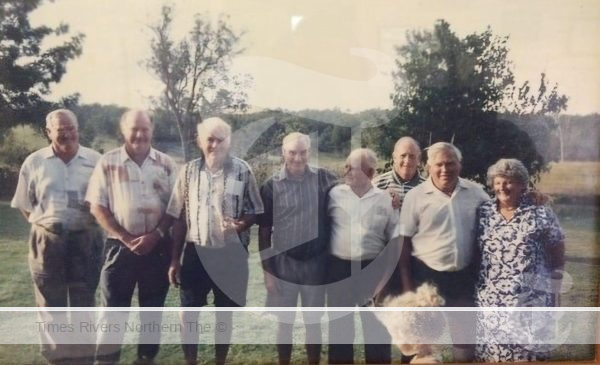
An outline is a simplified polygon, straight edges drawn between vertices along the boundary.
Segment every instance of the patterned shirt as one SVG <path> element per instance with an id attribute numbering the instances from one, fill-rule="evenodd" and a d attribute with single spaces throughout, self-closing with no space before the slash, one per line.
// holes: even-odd
<path id="1" fill-rule="evenodd" d="M 403 199 L 409 191 L 426 180 L 417 172 L 413 177 L 413 178 L 407 181 L 403 180 L 392 168 L 392 170 L 377 176 L 373 179 L 373 184 L 378 188 L 384 190 L 390 190 L 396 193 Z"/>
<path id="2" fill-rule="evenodd" d="M 117 223 L 133 235 L 140 235 L 153 231 L 164 215 L 171 192 L 174 186 L 177 169 L 175 162 L 167 155 L 152 148 L 141 166 L 131 159 L 124 146 L 107 152 L 100 160 L 93 173 L 86 197 L 86 201 L 107 208 L 112 212 Z"/>
<path id="3" fill-rule="evenodd" d="M 89 208 L 84 203 L 84 199 L 90 177 L 97 162 L 100 157 L 100 153 L 80 145 L 74 158 L 66 164 L 54 154 L 52 147 L 48 146 L 37 151 L 28 156 L 22 165 L 15 194 L 11 202 L 11 207 L 20 209 L 30 213 L 28 221 L 33 224 L 43 225 L 62 224 L 69 230 L 81 230 L 94 224 L 94 219 L 89 212 Z"/>
<path id="4" fill-rule="evenodd" d="M 167 213 L 178 220 L 184 213 L 187 225 L 186 241 L 198 245 L 218 248 L 233 243 L 241 243 L 245 246 L 249 245 L 250 233 L 248 229 L 238 234 L 230 230 L 224 231 L 221 229 L 224 217 L 238 219 L 245 215 L 263 214 L 263 206 L 256 181 L 249 165 L 244 161 L 235 157 L 229 157 L 225 162 L 222 171 L 212 174 L 206 169 L 205 160 L 201 158 L 188 162 L 180 172 L 167 208 Z"/>
<path id="5" fill-rule="evenodd" d="M 265 207 L 265 213 L 259 217 L 259 226 L 272 228 L 272 245 L 276 252 L 285 252 L 293 257 L 303 259 L 328 249 L 325 240 L 327 228 L 327 193 L 335 183 L 337 179 L 333 174 L 324 169 L 308 166 L 305 173 L 301 179 L 290 178 L 284 165 L 280 172 L 265 182 L 261 189 L 261 194 Z"/>

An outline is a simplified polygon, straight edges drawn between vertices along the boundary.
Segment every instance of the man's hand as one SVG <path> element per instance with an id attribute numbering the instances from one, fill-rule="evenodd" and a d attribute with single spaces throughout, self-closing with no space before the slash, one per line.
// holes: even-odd
<path id="1" fill-rule="evenodd" d="M 232 230 L 239 234 L 239 233 L 243 232 L 246 228 L 246 223 L 241 219 L 235 219 L 231 217 L 224 217 L 223 220 L 223 231 Z"/>
<path id="2" fill-rule="evenodd" d="M 152 231 L 152 232 L 136 238 L 132 242 L 131 240 L 131 245 L 130 250 L 138 255 L 146 255 L 150 253 L 157 245 L 161 238 L 160 234 L 156 231 Z"/>
<path id="3" fill-rule="evenodd" d="M 392 205 L 393 209 L 400 209 L 402 205 L 403 200 L 402 195 L 397 192 L 390 190 L 389 191 L 390 195 L 392 198 Z"/>
<path id="4" fill-rule="evenodd" d="M 169 268 L 168 273 L 169 281 L 175 288 L 179 288 L 181 284 L 180 275 L 181 269 L 181 265 L 179 261 L 172 261 Z"/>
<path id="5" fill-rule="evenodd" d="M 265 271 L 264 274 L 264 281 L 267 292 L 274 294 L 278 292 L 279 290 L 277 282 L 277 278 Z"/>

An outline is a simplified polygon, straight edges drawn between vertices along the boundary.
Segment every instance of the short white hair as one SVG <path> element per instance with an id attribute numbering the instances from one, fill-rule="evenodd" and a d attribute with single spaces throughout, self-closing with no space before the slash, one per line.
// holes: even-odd
<path id="1" fill-rule="evenodd" d="M 462 153 L 457 147 L 450 143 L 446 142 L 438 142 L 427 148 L 427 164 L 429 165 L 430 161 L 438 154 L 442 152 L 448 153 L 454 156 L 458 160 L 456 161 L 462 162 Z"/>
<path id="2" fill-rule="evenodd" d="M 282 143 L 282 150 L 285 150 L 285 146 L 289 144 L 290 143 L 297 141 L 302 141 L 306 145 L 307 149 L 310 149 L 311 141 L 310 142 L 310 137 L 306 134 L 305 134 L 298 132 L 291 132 L 283 138 Z"/>
<path id="3" fill-rule="evenodd" d="M 58 109 L 51 112 L 47 114 L 46 119 L 46 128 L 49 129 L 53 126 L 54 122 L 58 119 L 59 116 L 65 116 L 71 121 L 74 126 L 78 128 L 78 121 L 76 116 L 71 110 L 62 108 L 64 109 Z"/>
<path id="4" fill-rule="evenodd" d="M 150 122 L 152 126 L 153 124 L 153 120 L 149 112 L 145 110 L 141 109 L 129 109 L 121 116 L 119 125 L 122 132 L 126 123 L 129 122 L 130 118 L 138 115 L 141 114 L 147 117 L 147 118 Z"/>
<path id="5" fill-rule="evenodd" d="M 378 161 L 377 156 L 374 151 L 368 148 L 359 148 L 352 151 L 351 152 L 348 157 L 347 160 L 354 158 L 360 158 L 361 164 L 361 168 L 364 172 L 364 167 L 375 170 L 377 166 Z"/>
<path id="6" fill-rule="evenodd" d="M 417 149 L 419 157 L 421 154 L 421 149 L 419 143 L 413 138 L 408 136 L 404 136 L 404 137 L 399 138 L 396 142 L 394 146 L 394 153 L 400 145 L 404 143 L 410 143 Z"/>
<path id="7" fill-rule="evenodd" d="M 220 130 L 226 133 L 227 137 L 231 137 L 231 126 L 226 122 L 222 119 L 218 117 L 212 117 L 204 119 L 197 124 L 197 133 L 198 137 L 204 136 L 207 133 L 214 130 Z"/>

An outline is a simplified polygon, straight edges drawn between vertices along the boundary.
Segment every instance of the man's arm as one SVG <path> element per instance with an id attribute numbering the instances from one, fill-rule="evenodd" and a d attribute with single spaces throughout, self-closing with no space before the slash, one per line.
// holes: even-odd
<path id="1" fill-rule="evenodd" d="M 170 227 L 172 225 L 173 219 L 170 215 L 164 214 L 159 223 L 154 230 L 143 235 L 137 238 L 132 241 L 133 248 L 131 250 L 135 253 L 141 255 L 145 255 L 151 252 L 161 240 L 167 234 Z"/>
<path id="2" fill-rule="evenodd" d="M 28 222 L 29 215 L 30 217 L 30 212 L 27 211 L 23 209 L 19 209 L 21 213 Z"/>
<path id="3" fill-rule="evenodd" d="M 118 224 L 112 212 L 107 208 L 101 205 L 97 204 L 92 204 L 90 208 L 90 212 L 96 219 L 103 229 L 107 231 L 111 235 L 116 237 L 122 242 L 131 250 L 132 250 L 135 245 L 131 243 L 136 237 L 128 232 L 125 228 Z"/>
<path id="4" fill-rule="evenodd" d="M 174 285 L 175 287 L 179 287 L 180 283 L 180 277 L 181 265 L 180 261 L 183 250 L 186 235 L 187 231 L 187 226 L 185 220 L 181 218 L 175 220 L 173 224 L 172 245 L 171 257 L 171 261 L 168 274 L 170 283 Z"/>
<path id="5" fill-rule="evenodd" d="M 403 292 L 414 291 L 414 285 L 412 277 L 411 268 L 412 246 L 412 237 L 404 237 L 403 243 L 401 249 L 400 258 L 399 262 L 401 279 L 403 290 Z"/>
<path id="6" fill-rule="evenodd" d="M 277 283 L 277 279 L 273 276 L 274 272 L 273 264 L 271 259 L 268 255 L 271 251 L 271 244 L 272 226 L 259 226 L 259 249 L 261 256 L 261 260 L 264 276 L 264 280 L 267 291 L 273 293 L 278 291 Z"/>

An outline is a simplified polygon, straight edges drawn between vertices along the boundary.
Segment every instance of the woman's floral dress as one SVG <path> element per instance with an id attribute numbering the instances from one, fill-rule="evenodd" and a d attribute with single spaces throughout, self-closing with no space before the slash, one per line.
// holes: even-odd
<path id="1" fill-rule="evenodd" d="M 508 221 L 501 215 L 495 199 L 485 203 L 478 210 L 478 244 L 481 255 L 481 265 L 476 290 L 476 305 L 480 307 L 547 307 L 554 306 L 554 298 L 551 285 L 549 259 L 547 255 L 547 247 L 561 243 L 565 238 L 554 213 L 549 207 L 534 205 L 528 198 L 522 197 L 513 217 Z M 551 314 L 543 311 L 531 312 L 494 312 L 482 311 L 478 313 L 476 333 L 477 339 L 475 354 L 477 361 L 493 362 L 510 361 L 530 361 L 542 359 L 549 348 L 535 343 L 551 339 L 554 327 Z"/>

